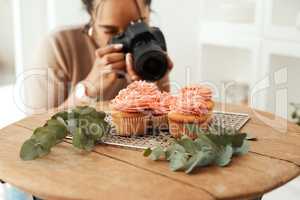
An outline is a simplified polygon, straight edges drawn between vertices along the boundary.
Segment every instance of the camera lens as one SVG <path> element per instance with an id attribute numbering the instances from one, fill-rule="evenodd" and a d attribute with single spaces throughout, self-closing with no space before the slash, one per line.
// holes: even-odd
<path id="1" fill-rule="evenodd" d="M 145 73 L 149 74 L 153 74 L 155 76 L 159 76 L 160 72 L 160 68 L 156 67 L 160 65 L 161 65 L 160 61 L 155 59 L 156 58 L 154 58 L 147 60 L 144 64 L 144 65 L 143 69 Z"/>
<path id="2" fill-rule="evenodd" d="M 151 81 L 155 81 L 159 80 L 163 78 L 167 72 L 168 68 L 168 64 L 166 56 L 162 51 L 147 51 L 146 53 L 137 57 L 135 57 L 135 70 L 143 80 Z"/>

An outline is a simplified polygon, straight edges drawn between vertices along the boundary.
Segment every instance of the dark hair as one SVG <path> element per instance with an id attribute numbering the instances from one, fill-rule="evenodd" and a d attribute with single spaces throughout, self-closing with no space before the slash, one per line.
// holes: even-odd
<path id="1" fill-rule="evenodd" d="M 93 10 L 93 5 L 95 0 L 82 0 L 83 4 L 84 4 L 85 8 L 89 14 L 91 14 Z M 144 0 L 145 4 L 145 5 L 150 6 L 151 6 L 151 4 L 152 0 Z"/>

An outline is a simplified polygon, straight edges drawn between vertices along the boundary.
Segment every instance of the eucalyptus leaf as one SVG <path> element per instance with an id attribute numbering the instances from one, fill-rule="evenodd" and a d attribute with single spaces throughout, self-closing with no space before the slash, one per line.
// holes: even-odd
<path id="1" fill-rule="evenodd" d="M 177 143 L 173 143 L 173 145 L 170 145 L 167 149 L 165 155 L 167 160 L 170 160 L 173 153 L 174 154 L 176 152 L 185 153 L 186 151 L 184 148 L 184 147 Z"/>
<path id="2" fill-rule="evenodd" d="M 88 139 L 87 136 L 86 136 L 81 128 L 77 128 L 74 133 L 73 136 L 73 146 L 80 149 L 84 149 L 85 144 L 86 144 Z"/>
<path id="3" fill-rule="evenodd" d="M 143 153 L 143 156 L 148 157 L 150 156 L 152 152 L 151 148 L 147 148 Z"/>
<path id="4" fill-rule="evenodd" d="M 169 161 L 170 169 L 173 171 L 178 171 L 180 170 L 189 173 L 193 172 L 196 168 L 201 167 L 212 165 L 217 165 L 223 167 L 227 166 L 231 161 L 232 156 L 237 155 L 242 155 L 248 152 L 249 148 L 249 145 L 246 138 L 248 134 L 242 133 L 236 130 L 213 126 L 206 131 L 204 130 L 198 131 L 198 137 L 194 140 L 186 136 L 184 136 L 180 139 L 175 140 L 167 147 L 165 151 L 159 146 L 153 150 L 148 149 L 144 152 L 144 156 L 150 157 L 153 160 L 158 160 L 165 155 L 165 159 Z M 192 124 L 187 128 L 193 129 Z M 157 151 L 154 154 L 153 151 Z"/>
<path id="5" fill-rule="evenodd" d="M 176 151 L 171 155 L 170 160 L 170 168 L 173 172 L 174 171 L 180 170 L 184 168 L 188 159 L 188 155 L 185 153 Z"/>
<path id="6" fill-rule="evenodd" d="M 241 147 L 243 143 L 243 142 L 247 135 L 243 133 L 239 133 L 241 134 L 236 134 L 232 135 L 224 134 L 220 135 L 208 134 L 207 137 L 216 144 L 222 146 L 232 145 L 234 147 Z"/>
<path id="7" fill-rule="evenodd" d="M 95 111 L 97 110 L 93 108 L 88 108 L 84 109 L 82 112 L 81 110 L 81 115 L 87 115 L 92 117 L 92 118 L 100 120 L 104 120 L 105 116 L 106 118 L 106 113 L 101 111 L 99 112 Z"/>
<path id="8" fill-rule="evenodd" d="M 248 142 L 245 140 L 242 146 L 238 148 L 235 148 L 234 151 L 234 155 L 244 155 L 248 153 L 250 148 L 249 142 Z"/>
<path id="9" fill-rule="evenodd" d="M 74 118 L 70 119 L 69 119 L 66 121 L 67 125 L 68 129 L 67 127 L 69 133 L 71 133 L 73 135 L 75 132 L 78 126 L 78 119 Z"/>
<path id="10" fill-rule="evenodd" d="M 57 120 L 49 120 L 47 123 L 47 127 L 52 130 L 55 135 L 57 140 L 61 140 L 67 136 L 68 134 L 67 127 L 63 124 Z"/>
<path id="11" fill-rule="evenodd" d="M 58 131 L 58 129 L 54 129 L 46 126 L 47 127 L 43 127 L 36 129 L 36 130 L 33 135 L 32 138 L 39 143 L 45 148 L 48 149 L 52 147 L 56 144 L 57 140 L 56 135 L 56 131 Z"/>
<path id="12" fill-rule="evenodd" d="M 31 160 L 33 160 L 39 157 L 39 154 L 37 150 L 35 145 L 36 143 L 37 142 L 33 139 L 30 139 L 26 141 L 25 142 L 22 146 L 21 148 L 20 155 L 21 159 L 26 161 Z"/>
<path id="13" fill-rule="evenodd" d="M 222 150 L 218 152 L 217 157 L 216 155 L 215 163 L 219 166 L 223 167 L 228 165 L 230 163 L 233 153 L 233 149 L 232 147 L 228 145 L 228 146 L 222 148 Z"/>
<path id="14" fill-rule="evenodd" d="M 191 157 L 188 161 L 185 166 L 185 171 L 186 173 L 190 173 L 197 167 L 204 167 L 209 165 L 212 164 L 216 156 L 215 152 L 211 151 L 199 151 Z"/>
<path id="15" fill-rule="evenodd" d="M 195 153 L 188 161 L 185 165 L 185 167 L 184 165 L 185 171 L 186 173 L 190 173 L 197 167 L 199 162 L 201 162 L 201 161 L 203 154 L 201 151 L 199 151 Z"/>
<path id="16" fill-rule="evenodd" d="M 40 143 L 36 144 L 36 150 L 38 154 L 38 157 L 43 157 L 49 154 L 50 152 L 50 148 L 44 147 L 40 144 L 38 144 Z"/>
<path id="17" fill-rule="evenodd" d="M 65 121 L 68 120 L 69 116 L 69 113 L 67 111 L 63 111 L 61 112 L 60 112 L 54 115 L 51 119 L 54 119 L 61 118 Z"/>
<path id="18" fill-rule="evenodd" d="M 150 159 L 156 161 L 154 160 L 159 160 L 160 158 L 165 157 L 165 153 L 162 147 L 161 146 L 157 146 L 159 147 L 154 148 L 149 156 Z"/>
<path id="19" fill-rule="evenodd" d="M 60 142 L 69 134 L 73 134 L 73 146 L 86 151 L 90 151 L 94 148 L 98 141 L 102 141 L 100 140 L 109 133 L 110 127 L 108 123 L 104 119 L 106 115 L 104 112 L 98 112 L 93 108 L 85 106 L 86 107 L 77 107 L 69 111 L 60 112 L 54 115 L 51 119 L 47 121 L 45 125 L 34 130 L 33 134 L 29 140 L 24 143 L 21 149 L 20 153 L 20 157 L 24 160 L 32 160 L 37 158 L 42 157 L 50 153 L 52 147 L 53 147 Z"/>
<path id="20" fill-rule="evenodd" d="M 94 139 L 90 138 L 89 137 L 86 141 L 86 143 L 84 145 L 84 150 L 87 151 L 92 151 L 94 149 L 96 142 Z"/>
<path id="21" fill-rule="evenodd" d="M 193 154 L 197 152 L 197 147 L 193 140 L 189 138 L 184 136 L 179 142 L 178 140 L 178 144 L 182 146 L 185 150 L 188 153 Z"/>

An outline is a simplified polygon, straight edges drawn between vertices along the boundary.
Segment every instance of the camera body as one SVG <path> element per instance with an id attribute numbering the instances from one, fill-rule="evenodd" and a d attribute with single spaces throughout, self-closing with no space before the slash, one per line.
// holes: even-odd
<path id="1" fill-rule="evenodd" d="M 133 57 L 133 67 L 135 71 L 143 80 L 150 81 L 156 81 L 162 79 L 166 74 L 168 70 L 168 62 L 167 57 L 165 53 L 167 49 L 165 39 L 163 34 L 159 28 L 154 27 L 150 27 L 143 22 L 139 21 L 137 22 L 133 22 L 127 27 L 126 31 L 120 34 L 113 37 L 110 44 L 123 44 L 123 53 L 132 53 Z"/>

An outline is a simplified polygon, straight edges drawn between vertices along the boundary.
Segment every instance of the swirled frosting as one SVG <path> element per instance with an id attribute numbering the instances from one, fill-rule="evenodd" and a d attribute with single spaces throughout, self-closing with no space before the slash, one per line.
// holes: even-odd
<path id="1" fill-rule="evenodd" d="M 130 112 L 134 113 L 138 112 L 142 112 L 146 110 L 151 110 L 153 103 L 154 102 L 158 102 L 160 98 L 161 94 L 161 93 L 158 88 L 154 83 L 149 83 L 145 81 L 136 81 L 131 84 L 125 89 L 121 90 L 114 100 L 113 99 L 111 103 L 114 109 L 124 112 Z"/>
<path id="2" fill-rule="evenodd" d="M 154 114 L 156 115 L 160 115 L 167 114 L 170 110 L 172 105 L 174 105 L 176 101 L 176 97 L 166 92 L 162 92 L 160 96 L 159 101 L 156 101 L 151 104 L 151 109 L 152 109 Z"/>
<path id="3" fill-rule="evenodd" d="M 190 114 L 195 115 L 199 115 L 206 114 L 209 112 L 207 104 L 207 101 L 210 101 L 212 98 L 212 93 L 211 89 L 205 86 L 189 86 L 180 90 L 179 94 L 177 98 L 176 102 L 171 108 L 172 111 L 180 113 L 189 115 Z"/>

